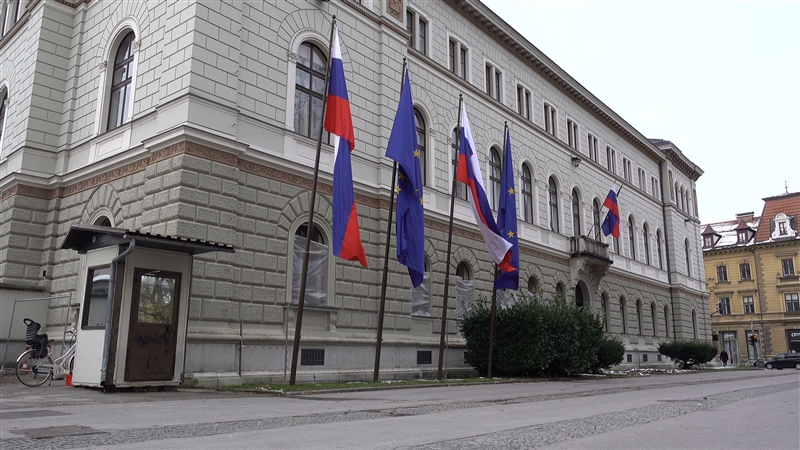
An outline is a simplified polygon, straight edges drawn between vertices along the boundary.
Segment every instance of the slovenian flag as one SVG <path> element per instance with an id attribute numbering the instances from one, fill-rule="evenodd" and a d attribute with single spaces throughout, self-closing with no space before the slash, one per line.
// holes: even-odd
<path id="1" fill-rule="evenodd" d="M 617 193 L 611 188 L 603 204 L 603 206 L 608 208 L 608 213 L 602 225 L 602 230 L 605 236 L 611 235 L 616 238 L 620 238 L 620 218 L 617 197 Z"/>
<path id="2" fill-rule="evenodd" d="M 386 156 L 397 162 L 399 166 L 397 197 L 397 205 L 396 228 L 398 261 L 407 267 L 413 286 L 417 287 L 422 283 L 425 270 L 423 184 L 417 134 L 409 76 L 406 68 L 398 107 L 386 151 Z"/>
<path id="3" fill-rule="evenodd" d="M 354 130 L 341 54 L 338 32 L 334 24 L 329 86 L 324 128 L 334 136 L 334 146 L 335 158 L 333 180 L 333 249 L 334 255 L 346 260 L 360 262 L 362 266 L 367 267 L 367 261 L 360 235 L 353 183 L 350 152 L 355 148 Z"/>
<path id="4" fill-rule="evenodd" d="M 504 237 L 512 246 L 505 256 L 499 267 L 511 268 L 508 270 L 503 270 L 494 283 L 494 289 L 508 289 L 519 290 L 519 249 L 517 231 L 516 199 L 514 185 L 514 168 L 513 164 L 510 137 L 510 130 L 507 129 L 503 162 L 500 198 L 497 223 L 498 228 Z"/>
<path id="5" fill-rule="evenodd" d="M 477 224 L 485 241 L 490 255 L 503 271 L 512 271 L 514 267 L 504 261 L 505 255 L 511 249 L 512 244 L 503 238 L 494 219 L 485 191 L 482 177 L 471 131 L 467 116 L 465 104 L 462 104 L 461 117 L 461 134 L 457 168 L 456 180 L 467 185 L 474 216 Z"/>

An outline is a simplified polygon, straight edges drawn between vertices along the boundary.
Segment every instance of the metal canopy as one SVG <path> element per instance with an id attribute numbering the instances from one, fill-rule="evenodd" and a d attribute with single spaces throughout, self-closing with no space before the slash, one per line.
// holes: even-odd
<path id="1" fill-rule="evenodd" d="M 135 238 L 137 248 L 149 248 L 188 254 L 193 255 L 217 251 L 229 253 L 234 253 L 235 251 L 232 245 L 222 244 L 200 240 L 146 233 L 133 230 L 92 225 L 73 224 L 70 229 L 60 249 L 75 250 L 84 255 L 87 251 L 117 245 L 126 245 Z"/>

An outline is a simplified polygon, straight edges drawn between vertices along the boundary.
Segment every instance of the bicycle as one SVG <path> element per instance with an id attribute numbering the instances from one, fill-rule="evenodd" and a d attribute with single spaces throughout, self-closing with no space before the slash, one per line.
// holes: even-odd
<path id="1" fill-rule="evenodd" d="M 70 336 L 70 347 L 59 357 L 54 360 L 51 355 L 51 344 L 53 340 L 48 339 L 47 334 L 39 335 L 40 324 L 27 318 L 23 320 L 27 327 L 25 340 L 27 345 L 24 352 L 16 359 L 16 376 L 22 384 L 31 387 L 38 387 L 53 379 L 63 379 L 65 374 L 72 374 L 76 345 L 77 330 L 73 328 L 67 331 Z"/>

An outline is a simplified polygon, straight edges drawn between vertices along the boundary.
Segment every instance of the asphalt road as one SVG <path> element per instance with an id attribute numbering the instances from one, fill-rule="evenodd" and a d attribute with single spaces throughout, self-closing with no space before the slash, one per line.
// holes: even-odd
<path id="1" fill-rule="evenodd" d="M 0 378 L 0 449 L 88 448 L 131 449 L 348 449 L 515 449 L 530 448 L 567 449 L 800 449 L 800 370 L 710 370 L 687 373 L 615 378 L 462 386 L 452 386 L 281 396 L 190 390 L 166 392 L 130 392 L 106 394 L 95 390 L 63 386 L 63 381 L 38 388 L 26 388 L 9 375 Z"/>

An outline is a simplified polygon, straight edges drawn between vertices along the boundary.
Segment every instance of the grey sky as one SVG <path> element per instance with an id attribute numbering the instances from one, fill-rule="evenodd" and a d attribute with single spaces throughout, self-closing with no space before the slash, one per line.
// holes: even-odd
<path id="1" fill-rule="evenodd" d="M 647 137 L 669 139 L 705 172 L 697 183 L 700 218 L 703 223 L 733 219 L 736 213 L 750 211 L 760 214 L 763 206 L 762 198 L 783 194 L 787 183 L 789 192 L 800 192 L 800 8 L 798 2 L 737 2 L 575 1 L 481 0 L 490 8 L 625 120 Z"/>

